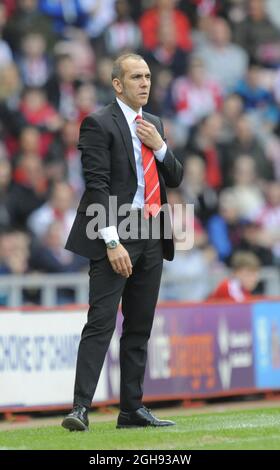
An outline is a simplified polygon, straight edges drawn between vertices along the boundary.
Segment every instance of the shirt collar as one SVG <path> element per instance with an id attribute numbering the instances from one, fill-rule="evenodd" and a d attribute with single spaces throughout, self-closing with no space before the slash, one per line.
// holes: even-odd
<path id="1" fill-rule="evenodd" d="M 138 113 L 137 113 L 131 108 L 121 100 L 118 98 L 116 98 L 116 100 L 126 118 L 126 119 L 128 122 L 130 124 L 134 122 L 137 115 L 143 116 L 142 115 L 142 108 L 140 108 Z"/>

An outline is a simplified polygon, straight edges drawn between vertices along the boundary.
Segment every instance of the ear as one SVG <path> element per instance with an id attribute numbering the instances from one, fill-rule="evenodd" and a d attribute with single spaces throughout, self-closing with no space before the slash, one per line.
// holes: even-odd
<path id="1" fill-rule="evenodd" d="M 113 87 L 118 94 L 122 93 L 123 88 L 120 79 L 116 78 L 114 78 L 112 82 Z"/>

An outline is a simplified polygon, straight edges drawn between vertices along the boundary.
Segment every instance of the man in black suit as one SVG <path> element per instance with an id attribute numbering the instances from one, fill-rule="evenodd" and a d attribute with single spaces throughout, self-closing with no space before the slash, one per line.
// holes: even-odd
<path id="1" fill-rule="evenodd" d="M 78 208 L 76 217 L 65 248 L 90 259 L 90 283 L 88 320 L 83 329 L 78 353 L 74 397 L 74 407 L 71 413 L 64 418 L 62 425 L 69 430 L 88 430 L 88 413 L 115 326 L 118 305 L 122 296 L 123 329 L 120 341 L 120 368 L 121 372 L 120 395 L 120 411 L 116 427 L 155 426 L 168 426 L 176 423 L 157 419 L 142 403 L 143 384 L 147 355 L 147 345 L 151 330 L 159 291 L 163 259 L 172 260 L 174 256 L 174 248 L 168 211 L 162 209 L 167 202 L 166 186 L 177 187 L 182 180 L 183 169 L 165 143 L 163 125 L 158 117 L 141 111 L 148 100 L 151 83 L 151 75 L 148 65 L 140 55 L 126 53 L 115 60 L 112 73 L 112 82 L 116 95 L 116 101 L 84 119 L 81 126 L 79 144 L 86 187 Z M 129 204 L 129 236 L 124 235 L 123 224 L 127 218 L 122 211 L 123 204 Z M 104 218 L 96 226 L 92 217 L 102 206 Z M 155 221 L 159 230 L 153 231 Z M 112 195 L 116 201 L 115 208 L 112 200 Z"/>

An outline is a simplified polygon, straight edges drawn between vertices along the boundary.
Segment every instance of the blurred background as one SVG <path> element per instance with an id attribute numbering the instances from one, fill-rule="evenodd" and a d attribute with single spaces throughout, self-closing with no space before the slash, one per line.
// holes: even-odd
<path id="1" fill-rule="evenodd" d="M 160 115 L 163 120 L 168 143 L 184 166 L 184 180 L 178 189 L 169 191 L 169 204 L 186 203 L 195 204 L 195 233 L 193 250 L 177 251 L 174 262 L 165 264 L 160 300 L 204 300 L 228 271 L 232 255 L 241 249 L 255 253 L 262 263 L 261 280 L 256 290 L 256 294 L 279 295 L 280 231 L 280 17 L 279 0 L 49 0 L 7 0 L 0 3 L 0 304 L 4 306 L 37 305 L 49 306 L 73 302 L 88 303 L 88 261 L 64 250 L 64 244 L 75 216 L 76 207 L 84 189 L 77 143 L 80 123 L 85 116 L 110 103 L 114 96 L 111 84 L 111 69 L 114 58 L 121 53 L 132 51 L 143 55 L 152 70 L 152 91 L 146 111 Z"/>

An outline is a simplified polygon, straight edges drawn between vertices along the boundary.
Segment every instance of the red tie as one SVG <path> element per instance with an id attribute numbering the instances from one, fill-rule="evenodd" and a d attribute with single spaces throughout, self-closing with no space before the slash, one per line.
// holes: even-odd
<path id="1" fill-rule="evenodd" d="M 145 186 L 144 199 L 144 216 L 147 220 L 151 214 L 155 218 L 160 211 L 161 205 L 160 188 L 157 168 L 154 156 L 153 151 L 143 143 L 141 145 L 142 160 L 144 173 Z M 139 115 L 136 115 L 135 121 L 143 118 Z"/>

